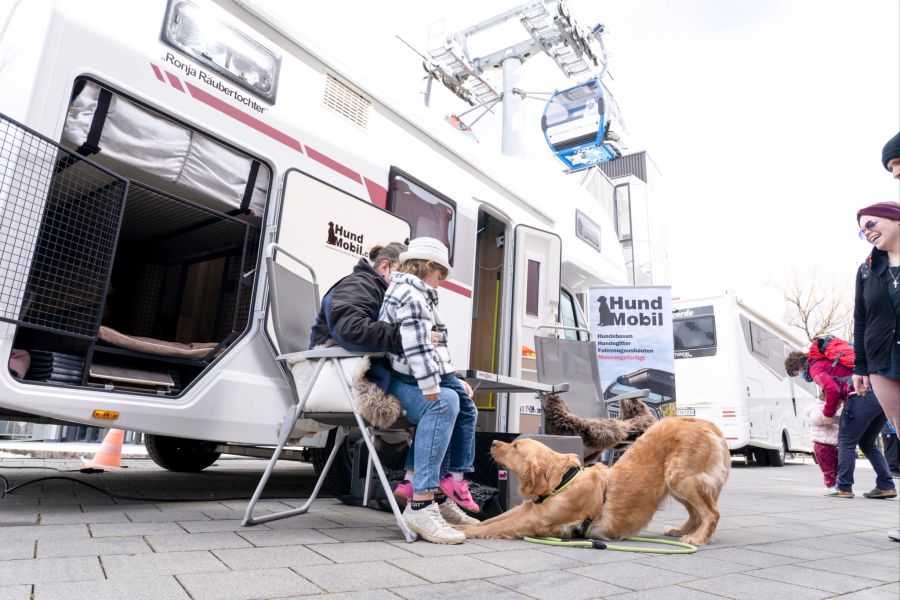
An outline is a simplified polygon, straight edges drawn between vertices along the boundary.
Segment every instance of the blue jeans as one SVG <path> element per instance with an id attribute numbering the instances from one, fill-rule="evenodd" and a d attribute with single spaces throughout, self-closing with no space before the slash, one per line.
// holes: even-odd
<path id="1" fill-rule="evenodd" d="M 426 493 L 438 491 L 442 466 L 460 408 L 459 397 L 456 392 L 448 388 L 441 388 L 437 401 L 426 401 L 414 378 L 398 373 L 392 373 L 389 390 L 392 395 L 397 398 L 406 413 L 406 418 L 417 425 L 413 445 L 410 449 L 413 459 L 414 476 L 412 481 L 414 493 Z"/>
<path id="2" fill-rule="evenodd" d="M 473 401 L 455 375 L 448 374 L 441 377 L 440 388 L 445 389 L 450 389 L 458 396 L 459 412 L 453 428 L 448 449 L 441 466 L 440 475 L 444 476 L 450 472 L 457 472 L 466 473 L 474 471 L 475 442 L 475 433 L 478 411 Z M 413 440 L 406 458 L 405 469 L 409 471 L 415 471 L 414 456 L 415 440 Z"/>
<path id="3" fill-rule="evenodd" d="M 852 491 L 855 465 L 857 456 L 856 450 L 857 444 L 871 464 L 876 474 L 876 485 L 879 489 L 888 490 L 895 489 L 885 457 L 876 445 L 876 440 L 885 422 L 886 417 L 874 394 L 870 391 L 865 396 L 855 395 L 846 400 L 840 419 L 838 442 L 838 460 L 837 489 L 844 491 Z"/>

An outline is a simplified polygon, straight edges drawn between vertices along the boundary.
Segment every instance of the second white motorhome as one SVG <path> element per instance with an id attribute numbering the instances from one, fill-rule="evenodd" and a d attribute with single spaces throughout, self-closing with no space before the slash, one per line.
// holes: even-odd
<path id="1" fill-rule="evenodd" d="M 677 391 L 676 414 L 707 419 L 717 424 L 725 435 L 732 453 L 741 454 L 761 465 L 782 466 L 787 452 L 812 452 L 811 434 L 804 410 L 808 403 L 816 401 L 817 391 L 815 385 L 785 375 L 784 360 L 788 353 L 805 347 L 802 341 L 782 325 L 753 310 L 732 293 L 723 296 L 674 300 L 675 376 Z"/>

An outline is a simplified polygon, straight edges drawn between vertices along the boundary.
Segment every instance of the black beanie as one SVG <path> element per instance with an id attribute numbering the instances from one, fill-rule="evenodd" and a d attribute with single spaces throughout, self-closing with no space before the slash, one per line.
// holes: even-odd
<path id="1" fill-rule="evenodd" d="M 882 163 L 886 169 L 890 170 L 888 166 L 889 161 L 896 158 L 900 158 L 900 133 L 898 133 L 885 144 L 882 153 Z"/>

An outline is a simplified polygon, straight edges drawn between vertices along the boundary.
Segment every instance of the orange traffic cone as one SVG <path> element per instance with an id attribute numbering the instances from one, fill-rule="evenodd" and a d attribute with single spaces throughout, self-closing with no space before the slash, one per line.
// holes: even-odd
<path id="1" fill-rule="evenodd" d="M 124 440 L 124 430 L 118 429 L 110 429 L 106 435 L 99 449 L 95 454 L 91 461 L 82 464 L 82 468 L 90 468 L 109 469 L 116 468 L 121 466 L 121 460 L 122 448 Z"/>

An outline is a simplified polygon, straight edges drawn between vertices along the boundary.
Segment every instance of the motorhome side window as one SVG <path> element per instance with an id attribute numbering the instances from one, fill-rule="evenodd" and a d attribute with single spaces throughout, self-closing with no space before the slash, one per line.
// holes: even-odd
<path id="1" fill-rule="evenodd" d="M 780 380 L 786 376 L 783 363 L 785 356 L 784 351 L 785 347 L 780 337 L 765 327 L 746 318 L 741 316 L 741 324 L 745 339 L 746 345 L 756 359 L 768 367 Z"/>
<path id="2" fill-rule="evenodd" d="M 716 346 L 716 337 L 714 316 L 710 315 L 683 319 L 673 320 L 674 346 L 675 351 L 714 347 Z"/>
<path id="3" fill-rule="evenodd" d="M 455 202 L 424 184 L 399 170 L 392 168 L 390 175 L 390 190 L 388 204 L 388 210 L 405 219 L 410 225 L 411 237 L 432 237 L 440 240 L 449 248 L 451 265 L 454 260 L 454 240 L 456 209 Z"/>

